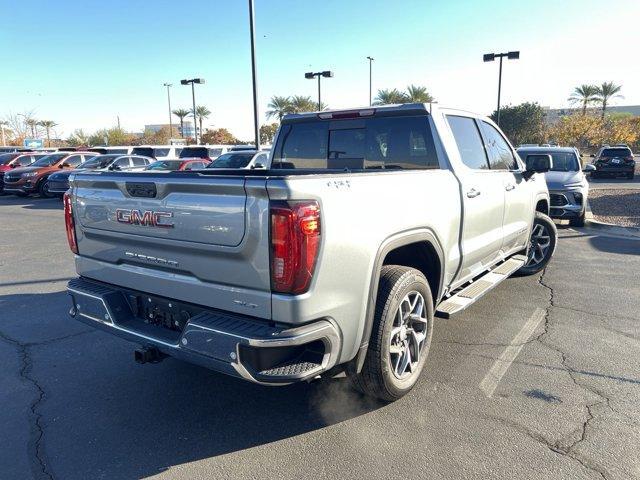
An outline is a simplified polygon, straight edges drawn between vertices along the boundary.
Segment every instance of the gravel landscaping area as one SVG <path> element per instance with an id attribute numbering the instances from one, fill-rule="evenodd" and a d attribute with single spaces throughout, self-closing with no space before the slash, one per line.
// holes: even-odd
<path id="1" fill-rule="evenodd" d="M 636 190 L 606 189 L 600 190 L 591 190 L 589 193 L 589 203 L 591 207 L 594 218 L 597 221 L 623 226 L 627 226 L 640 227 L 640 191 Z"/>

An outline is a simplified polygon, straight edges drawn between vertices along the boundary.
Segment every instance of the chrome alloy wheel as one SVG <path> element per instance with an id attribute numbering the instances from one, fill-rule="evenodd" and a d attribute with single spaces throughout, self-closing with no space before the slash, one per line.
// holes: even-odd
<path id="1" fill-rule="evenodd" d="M 546 226 L 540 223 L 536 223 L 533 228 L 528 255 L 527 266 L 534 266 L 539 264 L 544 261 L 551 244 L 551 239 L 550 234 Z"/>
<path id="2" fill-rule="evenodd" d="M 401 301 L 396 314 L 390 336 L 390 346 L 389 350 L 391 365 L 395 376 L 399 379 L 403 379 L 409 376 L 416 370 L 421 358 L 422 348 L 427 335 L 428 322 L 426 317 L 427 313 L 423 296 L 418 291 L 411 291 Z"/>

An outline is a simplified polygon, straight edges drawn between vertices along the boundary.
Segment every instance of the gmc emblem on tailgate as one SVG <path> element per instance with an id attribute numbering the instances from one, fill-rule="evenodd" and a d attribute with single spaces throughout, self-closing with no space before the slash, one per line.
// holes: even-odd
<path id="1" fill-rule="evenodd" d="M 117 222 L 127 224 L 151 227 L 169 228 L 173 228 L 174 224 L 166 220 L 173 217 L 173 213 L 171 212 L 155 211 L 147 210 L 143 212 L 135 209 L 116 209 L 116 218 Z"/>

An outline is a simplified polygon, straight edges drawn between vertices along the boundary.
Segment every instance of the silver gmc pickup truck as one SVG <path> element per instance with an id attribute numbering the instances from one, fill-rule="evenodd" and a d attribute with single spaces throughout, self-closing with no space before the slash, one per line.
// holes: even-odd
<path id="1" fill-rule="evenodd" d="M 523 161 L 494 123 L 482 116 L 429 104 L 407 105 L 290 115 L 283 119 L 266 169 L 164 173 L 86 172 L 73 174 L 64 204 L 67 234 L 79 277 L 69 282 L 73 318 L 141 345 L 135 352 L 137 362 L 157 362 L 167 355 L 264 385 L 281 385 L 322 376 L 345 376 L 364 393 L 390 402 L 411 390 L 424 367 L 431 342 L 435 316 L 447 318 L 470 305 L 512 274 L 533 274 L 545 268 L 556 247 L 556 229 L 549 217 L 549 197 L 543 174 L 552 166 L 549 155 L 530 155 Z"/>

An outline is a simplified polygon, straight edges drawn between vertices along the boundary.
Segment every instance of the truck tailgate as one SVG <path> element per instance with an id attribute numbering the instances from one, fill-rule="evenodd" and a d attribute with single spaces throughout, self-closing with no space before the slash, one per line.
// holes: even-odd
<path id="1" fill-rule="evenodd" d="M 102 173 L 79 173 L 73 178 L 74 206 L 79 253 L 76 265 L 81 275 L 150 293 L 212 307 L 270 319 L 270 295 L 268 221 L 268 200 L 264 179 L 239 176 L 216 177 L 193 174 L 162 175 L 106 172 Z"/>

